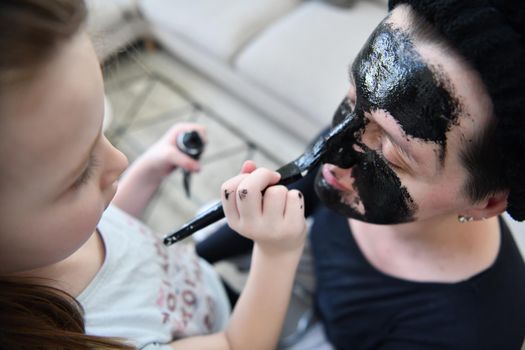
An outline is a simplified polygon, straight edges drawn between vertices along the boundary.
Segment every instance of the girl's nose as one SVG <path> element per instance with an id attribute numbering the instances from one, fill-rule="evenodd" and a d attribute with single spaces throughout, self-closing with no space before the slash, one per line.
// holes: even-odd
<path id="1" fill-rule="evenodd" d="M 120 151 L 112 145 L 104 135 L 105 151 L 105 156 L 104 163 L 105 167 L 104 172 L 101 179 L 101 186 L 103 189 L 106 188 L 114 183 L 128 166 L 128 160 L 126 156 Z"/>

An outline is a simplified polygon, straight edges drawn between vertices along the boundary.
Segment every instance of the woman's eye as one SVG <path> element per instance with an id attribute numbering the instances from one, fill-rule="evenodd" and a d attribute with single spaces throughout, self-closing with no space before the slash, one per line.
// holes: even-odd
<path id="1" fill-rule="evenodd" d="M 383 153 L 383 158 L 388 164 L 390 166 L 395 169 L 399 170 L 403 170 L 402 162 L 397 158 L 396 157 L 391 155 L 392 154 L 385 155 L 387 154 Z"/>
<path id="2" fill-rule="evenodd" d="M 404 170 L 404 162 L 401 158 L 396 148 L 393 144 L 391 140 L 384 136 L 382 143 L 381 150 L 383 157 L 388 164 L 392 167 L 399 170 Z"/>
<path id="3" fill-rule="evenodd" d="M 395 163 L 385 158 L 388 164 L 393 168 L 400 170 L 401 170 L 404 169 Z"/>

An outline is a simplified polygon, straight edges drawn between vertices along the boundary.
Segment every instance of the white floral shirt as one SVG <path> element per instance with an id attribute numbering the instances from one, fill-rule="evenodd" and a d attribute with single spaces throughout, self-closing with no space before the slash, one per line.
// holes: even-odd
<path id="1" fill-rule="evenodd" d="M 101 269 L 85 290 L 77 298 L 85 310 L 86 330 L 88 334 L 126 338 L 138 348 L 170 349 L 166 344 L 175 339 L 195 335 L 212 333 L 225 328 L 231 310 L 223 287 L 217 274 L 210 265 L 196 256 L 192 245 L 181 243 L 166 248 L 162 243 L 161 239 L 142 223 L 112 205 L 105 212 L 97 228 L 105 244 L 105 260 Z"/>

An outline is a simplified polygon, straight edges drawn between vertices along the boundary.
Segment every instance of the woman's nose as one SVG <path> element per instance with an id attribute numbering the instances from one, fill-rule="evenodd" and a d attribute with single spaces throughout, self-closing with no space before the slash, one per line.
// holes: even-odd
<path id="1" fill-rule="evenodd" d="M 356 142 L 358 142 L 364 126 L 363 118 L 356 116 L 355 110 L 346 116 L 343 120 L 333 127 L 326 139 L 326 150 L 323 162 L 332 164 L 345 169 L 352 167 L 359 160 L 359 155 L 354 146 Z"/>
<path id="2" fill-rule="evenodd" d="M 383 133 L 382 129 L 373 121 L 369 121 L 365 127 L 364 127 L 360 138 L 360 142 L 365 145 L 368 149 L 377 150 L 381 148 Z"/>

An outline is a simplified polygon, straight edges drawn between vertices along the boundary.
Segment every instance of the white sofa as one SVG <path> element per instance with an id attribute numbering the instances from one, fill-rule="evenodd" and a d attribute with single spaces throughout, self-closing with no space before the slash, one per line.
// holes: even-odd
<path id="1" fill-rule="evenodd" d="M 104 60 L 137 37 L 153 36 L 165 49 L 203 74 L 217 82 L 259 111 L 270 120 L 307 143 L 330 119 L 347 88 L 347 67 L 374 27 L 386 14 L 386 0 L 356 0 L 350 8 L 341 8 L 322 1 L 306 0 L 88 0 L 91 15 L 89 22 L 90 31 L 94 34 L 100 59 Z"/>
<path id="2" fill-rule="evenodd" d="M 99 59 L 103 62 L 125 48 L 138 39 L 149 37 L 149 27 L 147 23 L 140 14 L 136 1 L 132 0 L 85 0 L 88 7 L 88 14 L 87 29 L 93 41 Z"/>
<path id="3" fill-rule="evenodd" d="M 319 1 L 291 0 L 169 0 L 139 0 L 139 9 L 150 25 L 150 29 L 156 39 L 170 52 L 220 84 L 261 112 L 270 120 L 306 142 L 328 124 L 333 113 L 346 91 L 348 82 L 347 67 L 374 27 L 387 13 L 386 0 L 358 0 L 349 8 L 342 8 Z"/>

